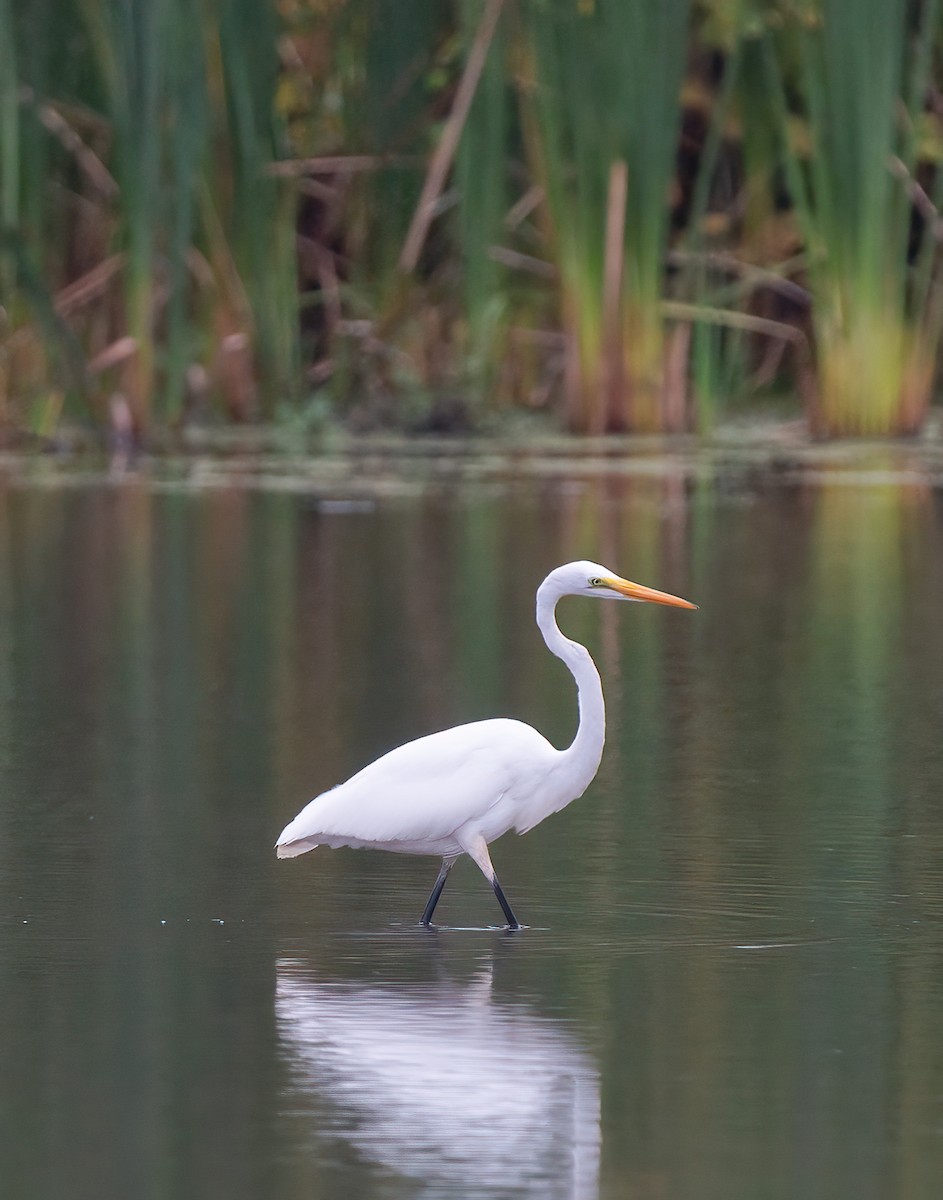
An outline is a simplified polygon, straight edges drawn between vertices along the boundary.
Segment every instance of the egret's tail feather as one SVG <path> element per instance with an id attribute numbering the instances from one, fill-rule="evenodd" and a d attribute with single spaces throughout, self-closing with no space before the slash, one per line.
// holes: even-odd
<path id="1" fill-rule="evenodd" d="M 310 839 L 299 839 L 299 840 L 276 844 L 276 853 L 278 858 L 288 858 L 298 856 L 316 848 L 318 843 Z"/>

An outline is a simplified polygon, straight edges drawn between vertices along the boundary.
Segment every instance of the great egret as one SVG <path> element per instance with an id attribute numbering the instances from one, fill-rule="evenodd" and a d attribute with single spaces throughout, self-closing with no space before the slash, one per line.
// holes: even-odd
<path id="1" fill-rule="evenodd" d="M 376 848 L 397 852 L 442 856 L 441 868 L 419 923 L 428 927 L 453 863 L 466 852 L 489 880 L 511 930 L 520 927 L 497 878 L 488 850 L 489 843 L 513 828 L 523 834 L 582 795 L 598 771 L 605 739 L 605 709 L 600 677 L 588 649 L 560 633 L 555 617 L 556 603 L 565 595 L 656 603 L 690 609 L 698 607 L 684 599 L 625 580 L 599 564 L 579 560 L 556 568 L 543 580 L 536 594 L 536 620 L 548 649 L 566 664 L 577 683 L 580 719 L 576 738 L 566 750 L 558 750 L 533 728 L 514 719 L 491 719 L 463 725 L 423 737 L 390 751 L 341 784 L 313 799 L 283 830 L 276 844 L 278 858 L 295 857 L 321 845 Z"/>

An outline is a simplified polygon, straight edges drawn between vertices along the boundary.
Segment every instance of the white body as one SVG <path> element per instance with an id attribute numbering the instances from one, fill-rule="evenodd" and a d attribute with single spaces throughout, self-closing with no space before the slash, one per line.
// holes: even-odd
<path id="1" fill-rule="evenodd" d="M 579 692 L 580 727 L 572 746 L 560 752 L 532 727 L 512 719 L 493 719 L 460 726 L 409 742 L 374 761 L 345 782 L 313 799 L 284 830 L 277 841 L 278 857 L 293 857 L 321 845 L 375 848 L 453 858 L 487 844 L 513 828 L 522 834 L 581 795 L 597 772 L 605 739 L 604 700 L 599 676 L 587 649 L 561 634 L 553 612 L 561 595 L 587 592 L 590 579 L 608 574 L 605 568 L 587 561 L 559 568 L 546 578 L 537 593 L 537 622 L 548 646 L 574 673 Z"/>
<path id="2" fill-rule="evenodd" d="M 300 854 L 319 845 L 381 848 L 389 851 L 453 857 L 462 854 L 477 836 L 489 843 L 512 829 L 522 834 L 581 794 L 593 775 L 574 778 L 563 754 L 531 727 L 514 719 L 492 719 L 448 729 L 400 746 L 362 769 L 346 782 L 312 800 L 284 830 L 277 845 L 280 858 Z"/>

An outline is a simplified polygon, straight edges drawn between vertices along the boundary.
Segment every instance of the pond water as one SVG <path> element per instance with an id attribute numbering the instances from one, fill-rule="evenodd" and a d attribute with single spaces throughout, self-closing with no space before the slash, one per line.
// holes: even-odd
<path id="1" fill-rule="evenodd" d="M 545 1197 L 572 1200 L 936 1200 L 943 1166 L 943 492 L 917 474 L 693 474 L 668 468 L 492 474 L 373 485 L 249 486 L 236 475 L 196 487 L 192 475 L 70 479 L 0 471 L 0 1196 L 108 1200 Z M 527 835 L 494 844 L 495 865 L 525 930 L 505 933 L 492 893 L 470 862 L 455 867 L 431 932 L 415 926 L 438 867 L 434 860 L 341 849 L 276 863 L 271 844 L 302 803 L 394 744 L 448 724 L 504 713 L 526 719 L 563 746 L 575 730 L 575 689 L 533 626 L 533 590 L 550 567 L 577 556 L 598 559 L 629 577 L 698 601 L 700 612 L 564 601 L 561 626 L 591 647 L 606 685 L 610 739 L 598 778 L 583 798 Z"/>

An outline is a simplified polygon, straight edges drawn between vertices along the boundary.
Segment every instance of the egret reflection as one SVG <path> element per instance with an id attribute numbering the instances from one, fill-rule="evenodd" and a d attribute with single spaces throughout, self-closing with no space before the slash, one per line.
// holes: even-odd
<path id="1" fill-rule="evenodd" d="M 329 1107 L 329 1129 L 319 1130 L 349 1143 L 365 1161 L 424 1184 L 420 1195 L 537 1196 L 559 1200 L 593 1200 L 598 1194 L 600 1147 L 600 1094 L 598 1073 L 591 1059 L 564 1027 L 522 1005 L 493 998 L 489 968 L 467 983 L 398 984 L 324 983 L 302 964 L 288 960 L 278 963 L 276 1005 L 279 1034 L 290 1055 L 293 1086 Z"/>

